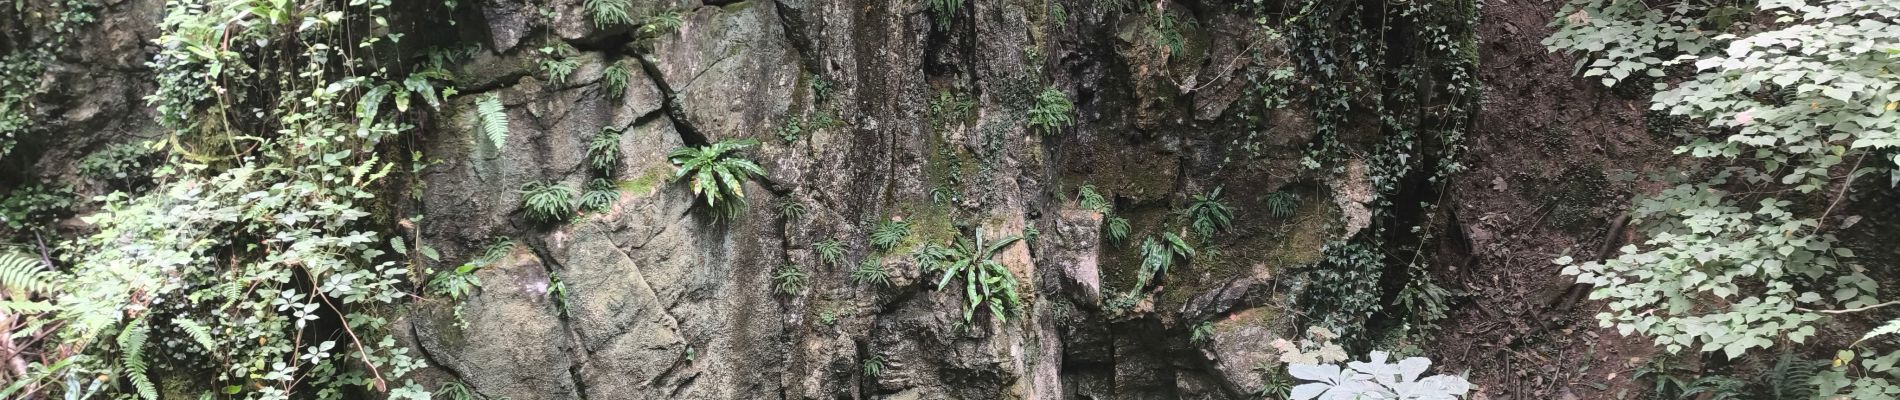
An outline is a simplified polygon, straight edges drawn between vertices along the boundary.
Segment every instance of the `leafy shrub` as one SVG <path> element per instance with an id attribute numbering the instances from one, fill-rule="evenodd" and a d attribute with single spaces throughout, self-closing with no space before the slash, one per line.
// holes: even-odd
<path id="1" fill-rule="evenodd" d="M 603 212 L 609 210 L 620 197 L 620 192 L 613 183 L 605 179 L 595 179 L 589 183 L 586 191 L 582 194 L 578 202 L 578 207 L 583 210 L 595 212 Z"/>
<path id="2" fill-rule="evenodd" d="M 774 287 L 775 291 L 781 294 L 790 295 L 795 295 L 805 290 L 808 284 L 809 275 L 803 270 L 802 266 L 795 264 L 788 264 L 775 271 L 773 278 L 775 282 Z"/>
<path id="3" fill-rule="evenodd" d="M 908 237 L 911 232 L 911 227 L 909 223 L 900 219 L 892 219 L 880 223 L 871 235 L 871 241 L 874 246 L 882 250 L 889 250 Z"/>
<path id="4" fill-rule="evenodd" d="M 1021 306 L 1021 300 L 1016 290 L 1017 281 L 1004 264 L 992 259 L 994 255 L 1021 238 L 1009 236 L 993 241 L 985 241 L 980 228 L 972 237 L 960 239 L 953 247 L 944 247 L 934 244 L 926 246 L 914 255 L 927 273 L 933 272 L 942 274 L 936 285 L 938 290 L 944 289 L 955 278 L 962 277 L 967 298 L 964 304 L 964 323 L 972 321 L 977 310 L 985 305 L 999 321 L 1007 321 L 1007 315 Z"/>
<path id="5" fill-rule="evenodd" d="M 588 165 L 600 173 L 611 175 L 619 162 L 620 152 L 620 140 L 622 132 L 609 128 L 604 128 L 589 141 L 587 152 Z"/>
<path id="6" fill-rule="evenodd" d="M 78 165 L 80 174 L 93 179 L 120 184 L 126 184 L 149 177 L 158 152 L 148 143 L 118 143 L 106 147 L 83 158 Z"/>
<path id="7" fill-rule="evenodd" d="M 1192 230 L 1201 238 L 1210 238 L 1218 230 L 1225 230 L 1231 226 L 1232 212 L 1219 198 L 1223 188 L 1218 187 L 1210 193 L 1194 196 L 1185 212 L 1189 219 Z"/>
<path id="8" fill-rule="evenodd" d="M 576 210 L 574 199 L 577 195 L 575 190 L 557 183 L 545 182 L 533 182 L 521 189 L 521 205 L 531 219 L 539 222 L 548 223 L 563 222 L 568 220 L 572 217 Z"/>
<path id="9" fill-rule="evenodd" d="M 678 168 L 673 180 L 688 179 L 693 194 L 702 199 L 709 208 L 713 210 L 716 217 L 735 218 L 744 211 L 744 182 L 755 176 L 764 175 L 765 171 L 755 163 L 742 157 L 738 152 L 759 143 L 753 140 L 725 140 L 705 146 L 680 148 L 672 152 L 669 158 Z"/>
<path id="10" fill-rule="evenodd" d="M 1061 128 L 1074 125 L 1073 113 L 1074 107 L 1067 94 L 1052 86 L 1037 95 L 1035 105 L 1029 112 L 1029 120 L 1031 127 L 1047 135 L 1057 133 Z"/>
<path id="11" fill-rule="evenodd" d="M 867 259 L 861 263 L 852 274 L 852 278 L 855 283 L 862 284 L 870 283 L 885 286 L 890 286 L 889 271 L 883 264 L 876 261 Z"/>
<path id="12" fill-rule="evenodd" d="M 12 192 L 0 197 L 0 222 L 4 222 L 8 228 L 19 230 L 49 226 L 69 210 L 76 195 L 68 188 L 34 184 L 15 188 Z"/>

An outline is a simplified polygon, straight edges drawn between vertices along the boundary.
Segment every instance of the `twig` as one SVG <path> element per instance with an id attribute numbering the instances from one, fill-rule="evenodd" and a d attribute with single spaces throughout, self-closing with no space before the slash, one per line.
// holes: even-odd
<path id="1" fill-rule="evenodd" d="M 1858 176 L 1855 172 L 1868 153 L 1864 153 L 1857 158 L 1855 163 L 1849 170 L 1846 180 L 1837 192 L 1829 206 L 1817 220 L 1815 231 L 1817 232 L 1821 231 L 1826 222 L 1826 218 L 1836 207 L 1844 197 L 1845 192 L 1850 188 L 1854 180 Z"/>
<path id="2" fill-rule="evenodd" d="M 1858 312 L 1895 305 L 1900 305 L 1900 300 L 1855 308 L 1832 310 L 1816 310 L 1796 307 L 1793 309 L 1801 311 L 1835 315 Z"/>

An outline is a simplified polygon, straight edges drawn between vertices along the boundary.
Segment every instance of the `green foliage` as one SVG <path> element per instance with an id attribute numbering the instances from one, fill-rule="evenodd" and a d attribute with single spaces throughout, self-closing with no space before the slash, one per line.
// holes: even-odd
<path id="1" fill-rule="evenodd" d="M 537 49 L 539 57 L 538 68 L 549 82 L 556 84 L 564 83 L 579 67 L 578 50 L 564 41 L 554 40 L 553 42 Z"/>
<path id="2" fill-rule="evenodd" d="M 583 5 L 596 27 L 605 27 L 615 25 L 632 23 L 634 18 L 630 15 L 631 7 L 629 0 L 586 0 Z"/>
<path id="3" fill-rule="evenodd" d="M 5 159 L 12 151 L 20 138 L 28 134 L 33 124 L 29 116 L 30 102 L 28 98 L 33 94 L 39 76 L 44 69 L 35 52 L 29 51 L 22 51 L 0 56 L 0 86 L 0 159 Z"/>
<path id="4" fill-rule="evenodd" d="M 1195 250 L 1181 237 L 1168 231 L 1155 237 L 1146 238 L 1140 248 L 1142 259 L 1141 270 L 1134 290 L 1138 291 L 1145 288 L 1154 278 L 1165 275 L 1176 259 L 1191 259 L 1195 254 Z"/>
<path id="5" fill-rule="evenodd" d="M 1190 17 L 1184 21 L 1160 3 L 1152 9 L 1151 23 L 1143 28 L 1144 35 L 1153 43 L 1160 47 L 1168 50 L 1170 56 L 1178 56 L 1185 49 L 1186 39 L 1180 30 L 1185 27 L 1190 28 L 1198 26 L 1198 22 Z"/>
<path id="6" fill-rule="evenodd" d="M 892 219 L 880 223 L 874 230 L 871 235 L 871 241 L 874 246 L 881 250 L 889 250 L 907 238 L 911 232 L 911 227 L 909 222 L 899 219 Z"/>
<path id="7" fill-rule="evenodd" d="M 1586 76 L 1602 76 L 1603 84 L 1610 86 L 1635 74 L 1657 77 L 1663 76 L 1667 58 L 1674 60 L 1673 54 L 1696 54 L 1713 46 L 1709 33 L 1697 28 L 1701 21 L 1694 15 L 1702 13 L 1694 3 L 1685 2 L 1663 7 L 1653 7 L 1642 2 L 1606 0 L 1575 0 L 1560 9 L 1557 20 L 1551 24 L 1559 29 L 1542 43 L 1552 51 L 1570 51 L 1588 55 L 1578 60 L 1578 70 Z"/>
<path id="8" fill-rule="evenodd" d="M 880 355 L 874 355 L 863 360 L 862 365 L 862 369 L 865 375 L 871 377 L 875 377 L 880 375 L 884 368 L 884 358 Z"/>
<path id="9" fill-rule="evenodd" d="M 495 150 L 503 149 L 510 130 L 510 123 L 503 104 L 498 94 L 490 93 L 476 99 L 475 125 Z"/>
<path id="10" fill-rule="evenodd" d="M 1188 206 L 1183 212 L 1189 220 L 1192 231 L 1200 238 L 1210 238 L 1218 230 L 1225 230 L 1231 227 L 1232 217 L 1232 211 L 1219 198 L 1223 189 L 1222 187 L 1218 187 L 1208 194 L 1194 195 Z"/>
<path id="11" fill-rule="evenodd" d="M 51 303 L 44 301 L 32 301 L 35 295 L 47 298 L 55 297 L 59 288 L 58 283 L 62 277 L 56 272 L 45 269 L 40 258 L 26 253 L 0 249 L 0 300 L 0 314 L 21 315 L 48 313 L 58 310 Z"/>
<path id="12" fill-rule="evenodd" d="M 665 33 L 674 32 L 684 24 L 684 16 L 680 11 L 674 10 L 670 10 L 649 16 L 643 20 L 639 32 L 643 35 L 649 36 Z"/>
<path id="13" fill-rule="evenodd" d="M 1074 107 L 1067 94 L 1052 86 L 1037 95 L 1035 106 L 1029 110 L 1029 120 L 1030 126 L 1045 135 L 1050 135 L 1058 132 L 1062 128 L 1074 125 L 1073 113 Z"/>
<path id="14" fill-rule="evenodd" d="M 68 211 L 76 197 L 69 188 L 34 184 L 20 187 L 0 197 L 0 220 L 9 228 L 16 230 L 36 229 L 50 226 Z"/>
<path id="15" fill-rule="evenodd" d="M 1030 226 L 1025 226 L 1020 235 L 1025 242 L 1035 243 L 1040 237 L 1041 233 L 1039 229 L 1032 225 Z"/>
<path id="16" fill-rule="evenodd" d="M 1287 218 L 1292 216 L 1300 200 L 1298 195 L 1287 191 L 1279 191 L 1268 195 L 1265 200 L 1266 206 L 1269 214 L 1276 218 Z"/>
<path id="17" fill-rule="evenodd" d="M 622 132 L 609 128 L 604 128 L 589 141 L 586 153 L 589 166 L 595 170 L 610 176 L 619 162 L 620 154 L 620 140 Z"/>
<path id="18" fill-rule="evenodd" d="M 521 206 L 531 220 L 544 223 L 555 223 L 568 221 L 574 216 L 576 209 L 575 197 L 579 194 L 574 189 L 554 182 L 532 182 L 525 186 L 519 191 L 521 199 Z"/>
<path id="19" fill-rule="evenodd" d="M 1471 385 L 1465 378 L 1455 375 L 1442 375 L 1422 376 L 1432 363 L 1424 357 L 1413 357 L 1389 364 L 1387 352 L 1372 351 L 1365 362 L 1349 362 L 1344 367 L 1330 363 L 1309 364 L 1305 363 L 1288 364 L 1289 376 L 1309 382 L 1292 388 L 1290 398 L 1307 399 L 1318 397 L 1329 399 L 1378 399 L 1401 398 L 1434 399 L 1458 399 L 1468 394 Z"/>
<path id="20" fill-rule="evenodd" d="M 1321 316 L 1318 324 L 1345 337 L 1363 337 L 1366 322 L 1372 314 L 1381 310 L 1380 301 L 1381 291 L 1378 286 L 1384 270 L 1384 256 L 1378 249 L 1363 243 L 1333 242 L 1325 245 L 1322 250 L 1323 260 L 1310 274 L 1312 281 L 1300 300 L 1308 304 L 1309 313 Z"/>
<path id="21" fill-rule="evenodd" d="M 149 177 L 157 159 L 157 151 L 151 143 L 119 143 L 110 145 L 98 151 L 88 155 L 80 161 L 78 168 L 81 175 L 90 178 L 108 182 L 125 183 Z"/>
<path id="22" fill-rule="evenodd" d="M 623 58 L 616 61 L 603 70 L 604 87 L 609 97 L 617 100 L 622 99 L 626 89 L 631 82 L 635 71 L 638 67 L 634 65 L 636 61 L 631 58 Z"/>
<path id="23" fill-rule="evenodd" d="M 1113 205 L 1104 197 L 1098 193 L 1092 185 L 1084 185 L 1078 189 L 1078 197 L 1081 207 L 1107 215 L 1113 213 Z"/>
<path id="24" fill-rule="evenodd" d="M 705 146 L 679 148 L 670 153 L 669 158 L 678 169 L 673 180 L 688 179 L 694 195 L 702 199 L 716 217 L 733 218 L 744 212 L 745 207 L 743 183 L 753 177 L 766 174 L 763 168 L 739 154 L 743 149 L 757 145 L 757 141 L 749 140 L 725 140 Z"/>
<path id="25" fill-rule="evenodd" d="M 1675 150 L 1695 157 L 1723 159 L 1734 165 L 1708 180 L 1679 186 L 1638 202 L 1631 216 L 1650 240 L 1626 247 L 1614 260 L 1580 263 L 1559 259 L 1566 272 L 1596 286 L 1590 297 L 1609 300 L 1610 311 L 1598 315 L 1599 322 L 1628 334 L 1643 334 L 1671 353 L 1692 349 L 1739 358 L 1754 349 L 1805 344 L 1829 315 L 1873 309 L 1878 283 L 1853 264 L 1854 252 L 1838 244 L 1826 218 L 1857 177 L 1886 169 L 1893 184 L 1900 184 L 1893 148 L 1900 147 L 1898 106 L 1900 79 L 1890 72 L 1900 40 L 1890 17 L 1900 12 L 1900 4 L 1868 0 L 1761 1 L 1756 15 L 1724 3 L 1683 2 L 1670 9 L 1650 9 L 1638 3 L 1575 0 L 1559 15 L 1558 32 L 1545 42 L 1554 50 L 1587 54 L 1578 64 L 1585 76 L 1602 76 L 1605 85 L 1615 85 L 1637 72 L 1660 77 L 1667 71 L 1686 71 L 1694 75 L 1655 84 L 1650 109 L 1706 124 L 1681 133 L 1691 141 Z M 1818 396 L 1893 397 L 1900 389 L 1881 375 L 1900 354 L 1889 350 L 1851 369 L 1852 350 L 1845 350 L 1832 369 L 1817 375 Z M 1788 193 L 1814 193 L 1832 185 L 1842 186 L 1825 207 L 1796 203 Z M 1734 187 L 1745 187 L 1745 194 L 1729 194 Z"/>
<path id="26" fill-rule="evenodd" d="M 1204 344 L 1211 340 L 1214 332 L 1214 327 L 1212 321 L 1203 321 L 1193 326 L 1190 332 L 1189 342 L 1195 344 Z"/>
<path id="27" fill-rule="evenodd" d="M 965 0 L 926 0 L 926 6 L 929 12 L 936 17 L 936 24 L 946 29 L 958 11 L 963 7 Z"/>
<path id="28" fill-rule="evenodd" d="M 841 265 L 844 259 L 844 252 L 843 243 L 836 239 L 832 239 L 826 241 L 814 243 L 813 248 L 817 253 L 821 261 L 827 264 L 835 267 Z"/>
<path id="29" fill-rule="evenodd" d="M 548 291 L 549 295 L 555 302 L 559 311 L 563 315 L 568 315 L 570 311 L 570 305 L 569 292 L 563 280 L 561 280 L 559 275 L 551 273 Z"/>
<path id="30" fill-rule="evenodd" d="M 580 197 L 577 203 L 578 209 L 595 212 L 604 212 L 610 209 L 620 196 L 620 191 L 612 182 L 605 179 L 595 179 L 588 184 L 586 191 Z"/>
<path id="31" fill-rule="evenodd" d="M 808 212 L 807 208 L 793 198 L 787 197 L 777 202 L 776 207 L 780 216 L 788 221 L 799 219 Z"/>
<path id="32" fill-rule="evenodd" d="M 132 384 L 140 398 L 147 400 L 156 400 L 158 396 L 157 386 L 150 380 L 149 368 L 144 356 L 149 328 L 142 318 L 128 324 L 115 339 L 121 353 L 120 364 L 125 370 L 123 374 Z"/>
<path id="33" fill-rule="evenodd" d="M 854 283 L 863 284 L 874 284 L 882 286 L 890 286 L 889 272 L 885 265 L 875 260 L 867 259 L 859 264 L 859 265 L 851 274 Z"/>
<path id="34" fill-rule="evenodd" d="M 1116 243 L 1122 243 L 1127 239 L 1130 229 L 1130 223 L 1126 218 L 1118 217 L 1108 217 L 1105 224 L 1107 237 Z"/>
<path id="35" fill-rule="evenodd" d="M 993 241 L 985 241 L 981 230 L 977 229 L 974 236 L 958 240 L 952 248 L 933 244 L 921 248 L 914 256 L 926 273 L 941 273 L 936 285 L 937 290 L 945 289 L 952 280 L 959 277 L 963 278 L 965 299 L 963 310 L 965 324 L 973 321 L 976 311 L 986 306 L 999 321 L 1007 321 L 1007 315 L 1021 306 L 1021 300 L 1016 289 L 1017 279 L 1001 262 L 991 259 L 994 255 L 1021 238 L 1014 236 L 1009 236 Z"/>
<path id="36" fill-rule="evenodd" d="M 796 295 L 805 290 L 808 285 L 809 276 L 804 270 L 802 266 L 795 264 L 788 264 L 775 271 L 773 278 L 775 282 L 774 287 L 775 291 L 781 294 L 790 295 Z"/>

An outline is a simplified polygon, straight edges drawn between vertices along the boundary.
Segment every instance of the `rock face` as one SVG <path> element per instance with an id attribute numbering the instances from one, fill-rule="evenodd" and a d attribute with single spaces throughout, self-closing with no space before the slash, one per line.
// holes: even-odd
<path id="1" fill-rule="evenodd" d="M 772 398 L 1041 399 L 1243 399 L 1264 384 L 1255 367 L 1274 358 L 1265 341 L 1289 333 L 1290 316 L 1275 311 L 1277 272 L 1317 262 L 1321 244 L 1364 227 L 1363 165 L 1348 179 L 1303 172 L 1297 166 L 1314 126 L 1301 106 L 1263 112 L 1243 104 L 1249 85 L 1242 72 L 1290 64 L 1285 55 L 1259 57 L 1245 44 L 1276 41 L 1255 24 L 1196 1 L 1164 2 L 1176 19 L 1190 19 L 1180 50 L 1156 42 L 1147 28 L 1155 17 L 1101 2 L 971 1 L 945 15 L 918 3 L 859 0 L 631 0 L 637 25 L 596 25 L 580 1 L 465 0 L 457 27 L 432 34 L 437 44 L 483 45 L 455 71 L 460 90 L 419 134 L 429 164 L 417 204 L 397 210 L 401 215 L 427 215 L 413 229 L 444 256 L 434 270 L 452 269 L 503 238 L 515 244 L 478 274 L 484 286 L 467 300 L 414 302 L 400 312 L 401 334 L 432 366 L 413 377 L 432 387 L 457 380 L 487 398 L 540 399 Z M 53 131 L 112 131 L 46 145 L 82 154 L 119 137 L 158 135 L 138 99 L 152 87 L 140 43 L 153 38 L 160 0 L 132 0 L 105 5 L 98 47 L 63 58 L 48 75 L 106 88 L 41 111 L 70 123 Z M 1025 306 L 1006 316 L 980 310 L 966 318 L 961 280 L 938 289 L 939 274 L 922 271 L 910 251 L 973 237 L 1027 236 L 993 255 L 1015 278 Z M 673 173 L 671 150 L 736 138 L 764 142 L 746 153 L 769 173 L 746 184 L 747 209 L 741 218 L 714 219 Z M 1235 228 L 1202 244 L 1225 255 L 1176 266 L 1152 285 L 1138 284 L 1140 239 L 1183 230 L 1174 213 L 1191 197 L 1218 188 L 1237 209 Z M 521 212 L 519 188 L 540 181 L 582 189 L 599 178 L 619 189 L 612 206 L 557 225 L 534 222 Z M 1046 135 L 1030 128 L 1029 114 L 1045 89 L 1073 99 L 1076 124 Z M 476 130 L 474 102 L 497 95 L 511 124 L 505 143 L 494 147 Z M 619 132 L 618 163 L 608 172 L 586 166 L 586 148 L 604 130 Z M 879 221 L 909 221 L 913 233 L 893 249 L 875 249 L 868 238 Z M 554 78 L 536 66 L 556 44 L 575 47 L 573 74 Z M 1275 216 L 1250 206 L 1281 190 L 1303 194 L 1292 216 Z M 889 285 L 856 282 L 852 272 L 862 263 L 882 264 L 891 274 Z M 806 286 L 782 293 L 776 272 L 791 264 L 809 274 Z M 1085 184 L 1107 197 L 1113 211 L 1089 210 L 1076 197 Z M 825 263 L 814 246 L 834 240 L 843 245 L 845 263 Z M 1127 240 L 1111 239 L 1103 226 L 1119 217 L 1131 223 Z M 43 173 L 71 170 L 50 152 Z M 627 72 L 624 88 L 615 88 L 612 69 Z M 1250 153 L 1234 148 L 1241 139 L 1259 143 Z"/>

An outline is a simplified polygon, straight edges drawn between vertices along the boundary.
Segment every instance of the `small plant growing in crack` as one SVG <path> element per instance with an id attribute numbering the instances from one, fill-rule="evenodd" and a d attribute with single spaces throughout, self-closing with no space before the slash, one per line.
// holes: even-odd
<path id="1" fill-rule="evenodd" d="M 870 377 L 877 377 L 884 371 L 884 357 L 881 355 L 873 355 L 866 358 L 861 364 L 861 366 L 865 376 Z"/>
<path id="2" fill-rule="evenodd" d="M 871 241 L 874 246 L 881 250 L 889 250 L 898 244 L 909 236 L 911 232 L 911 227 L 909 223 L 899 218 L 893 218 L 893 219 L 881 222 L 871 235 Z"/>
<path id="3" fill-rule="evenodd" d="M 521 196 L 521 206 L 526 211 L 529 218 L 542 223 L 553 223 L 564 222 L 572 218 L 575 211 L 574 199 L 578 193 L 573 189 L 553 182 L 534 182 L 525 186 L 520 190 Z"/>
<path id="4" fill-rule="evenodd" d="M 704 146 L 677 148 L 668 157 L 677 168 L 673 181 L 688 180 L 693 194 L 704 201 L 717 218 L 735 218 L 745 210 L 743 183 L 756 176 L 766 175 L 764 169 L 757 164 L 741 156 L 740 151 L 758 144 L 755 140 L 724 140 Z"/>
<path id="5" fill-rule="evenodd" d="M 579 52 L 573 46 L 563 41 L 556 40 L 552 43 L 537 49 L 540 56 L 538 63 L 539 68 L 551 83 L 560 84 L 565 82 L 579 67 L 579 60 L 575 59 Z"/>
<path id="6" fill-rule="evenodd" d="M 822 262 L 835 267 L 843 263 L 844 259 L 844 254 L 843 243 L 836 239 L 832 239 L 826 241 L 815 243 L 813 247 Z"/>
<path id="7" fill-rule="evenodd" d="M 619 162 L 620 152 L 620 140 L 623 133 L 611 128 L 603 128 L 589 142 L 586 153 L 588 163 L 596 172 L 606 175 L 611 176 Z"/>
<path id="8" fill-rule="evenodd" d="M 883 264 L 873 260 L 868 259 L 859 264 L 857 269 L 853 271 L 852 278 L 855 283 L 862 284 L 868 283 L 883 286 L 890 286 L 889 270 Z"/>
<path id="9" fill-rule="evenodd" d="M 1045 135 L 1052 135 L 1059 132 L 1062 128 L 1074 125 L 1073 111 L 1074 105 L 1065 93 L 1052 86 L 1039 93 L 1036 99 L 1036 104 L 1029 112 L 1029 122 L 1031 127 Z"/>
<path id="10" fill-rule="evenodd" d="M 787 221 L 799 219 L 807 213 L 807 208 L 795 199 L 787 197 L 778 201 L 775 208 L 778 210 L 779 215 Z"/>
<path id="11" fill-rule="evenodd" d="M 595 212 L 603 212 L 609 210 L 620 197 L 620 191 L 613 183 L 605 179 L 594 179 L 589 184 L 585 193 L 579 198 L 579 207 L 584 210 Z"/>
<path id="12" fill-rule="evenodd" d="M 781 267 L 774 273 L 775 291 L 781 294 L 794 296 L 805 290 L 808 284 L 809 275 L 805 272 L 802 266 L 795 264 L 788 264 Z"/>
<path id="13" fill-rule="evenodd" d="M 1202 321 L 1191 328 L 1189 342 L 1196 344 L 1205 344 L 1211 339 L 1214 332 L 1214 327 L 1211 321 Z"/>
<path id="14" fill-rule="evenodd" d="M 633 64 L 637 61 L 631 58 L 622 58 L 609 65 L 603 72 L 604 86 L 609 97 L 618 100 L 624 98 L 623 94 L 631 82 L 635 71 L 638 67 Z"/>

